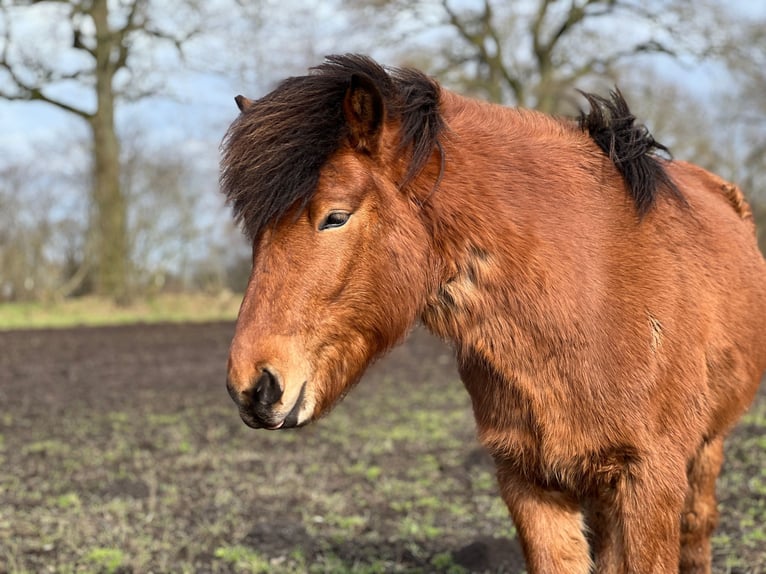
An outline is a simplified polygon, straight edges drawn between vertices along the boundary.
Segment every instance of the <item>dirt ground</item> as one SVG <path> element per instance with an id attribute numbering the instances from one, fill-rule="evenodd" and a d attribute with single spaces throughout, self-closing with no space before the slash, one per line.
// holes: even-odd
<path id="1" fill-rule="evenodd" d="M 521 572 L 523 567 L 515 532 L 497 493 L 491 462 L 477 444 L 468 398 L 460 383 L 448 348 L 421 331 L 370 371 L 359 386 L 330 416 L 304 429 L 281 432 L 254 431 L 243 426 L 223 386 L 232 323 L 0 332 L 0 572 L 215 572 L 336 573 L 417 572 Z M 766 385 L 728 442 L 726 464 L 719 486 L 721 521 L 714 540 L 715 573 L 766 573 Z"/>

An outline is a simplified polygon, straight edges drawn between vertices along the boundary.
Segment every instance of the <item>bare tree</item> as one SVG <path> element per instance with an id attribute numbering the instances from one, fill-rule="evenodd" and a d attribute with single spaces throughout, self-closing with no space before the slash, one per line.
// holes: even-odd
<path id="1" fill-rule="evenodd" d="M 217 172 L 203 173 L 189 152 L 175 147 L 168 148 L 151 143 L 146 133 L 137 128 L 124 135 L 123 140 L 124 155 L 122 184 L 128 203 L 129 221 L 128 230 L 130 253 L 133 270 L 131 285 L 133 291 L 154 291 L 164 289 L 172 280 L 178 288 L 187 288 L 195 257 L 201 256 L 200 240 L 211 235 L 205 227 L 211 223 L 202 216 L 201 201 L 215 186 Z"/>
<path id="2" fill-rule="evenodd" d="M 549 113 L 561 113 L 576 86 L 582 86 L 595 79 L 614 78 L 615 69 L 628 63 L 660 55 L 675 58 L 703 55 L 710 47 L 710 40 L 705 39 L 706 24 L 715 20 L 713 15 L 697 16 L 680 0 L 655 0 L 651 2 L 637 2 L 632 0 L 531 0 L 523 2 L 434 0 L 346 0 L 346 5 L 366 18 L 374 18 L 381 14 L 423 24 L 416 33 L 410 29 L 400 43 L 405 61 L 428 68 L 435 75 L 450 85 L 493 101 L 533 108 Z"/>
<path id="3" fill-rule="evenodd" d="M 753 203 L 753 211 L 759 230 L 759 241 L 762 251 L 766 254 L 766 52 L 763 48 L 766 38 L 766 14 L 759 10 L 760 18 L 752 17 L 736 29 L 740 41 L 727 45 L 723 54 L 727 67 L 734 77 L 734 93 L 728 95 L 718 117 L 720 127 L 728 131 L 735 130 L 733 149 L 739 158 L 737 178 Z"/>
<path id="4" fill-rule="evenodd" d="M 737 78 L 739 89 L 726 107 L 727 117 L 723 121 L 732 121 L 741 127 L 741 143 L 745 149 L 746 158 L 743 167 L 743 176 L 758 195 L 761 202 L 766 203 L 766 52 L 763 48 L 766 42 L 766 17 L 759 20 L 751 20 L 744 26 L 739 29 L 740 42 L 729 47 L 725 55 L 727 64 Z"/>
<path id="5" fill-rule="evenodd" d="M 198 30 L 166 18 L 153 18 L 149 0 L 122 0 L 115 2 L 104 0 L 13 0 L 2 4 L 1 22 L 4 36 L 0 53 L 0 98 L 43 102 L 84 120 L 90 129 L 92 148 L 92 187 L 93 219 L 91 226 L 96 291 L 120 299 L 127 295 L 128 257 L 129 250 L 126 217 L 126 200 L 120 184 L 120 145 L 115 126 L 115 111 L 118 100 L 142 98 L 156 93 L 160 85 L 140 82 L 140 47 L 163 42 L 181 55 L 184 43 Z M 60 17 L 59 25 L 68 27 L 68 43 L 56 45 L 54 49 L 59 56 L 64 52 L 68 55 L 67 66 L 60 61 L 52 63 L 26 50 L 25 43 L 16 41 L 11 17 L 31 16 L 35 10 L 38 18 Z M 78 87 L 78 94 L 87 93 L 86 98 L 71 97 L 72 83 Z M 193 12 L 193 5 L 186 1 L 187 12 Z"/>
<path id="6" fill-rule="evenodd" d="M 75 288 L 80 281 L 73 278 L 81 268 L 83 249 L 81 242 L 83 231 L 82 204 L 76 201 L 57 205 L 53 200 L 57 194 L 69 193 L 78 183 L 61 174 L 56 173 L 47 166 L 36 165 L 23 161 L 10 162 L 6 160 L 0 168 L 0 300 L 34 300 L 58 298 L 65 289 Z"/>

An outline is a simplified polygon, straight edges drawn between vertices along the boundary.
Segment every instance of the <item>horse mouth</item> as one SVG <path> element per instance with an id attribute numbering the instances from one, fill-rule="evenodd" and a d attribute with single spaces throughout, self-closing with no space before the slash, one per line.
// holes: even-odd
<path id="1" fill-rule="evenodd" d="M 307 423 L 309 419 L 307 419 L 299 423 L 299 419 L 300 411 L 304 403 L 305 393 L 307 382 L 304 381 L 298 397 L 290 411 L 280 424 L 272 429 L 270 430 L 276 430 L 282 428 L 295 428 L 303 425 Z"/>
<path id="2" fill-rule="evenodd" d="M 310 418 L 303 421 L 299 422 L 300 411 L 303 405 L 305 396 L 306 382 L 304 382 L 298 397 L 288 414 L 280 420 L 268 419 L 262 419 L 253 415 L 246 411 L 240 411 L 240 415 L 244 423 L 251 428 L 260 429 L 264 429 L 272 431 L 293 428 L 297 428 L 303 426 L 309 422 Z"/>

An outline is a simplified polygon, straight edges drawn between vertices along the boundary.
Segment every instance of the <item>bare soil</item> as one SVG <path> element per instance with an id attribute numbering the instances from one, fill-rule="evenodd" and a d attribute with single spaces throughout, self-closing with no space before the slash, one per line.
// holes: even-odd
<path id="1" fill-rule="evenodd" d="M 199 325 L 166 325 L 1 332 L 0 337 L 0 572 L 359 572 L 522 572 L 523 563 L 514 530 L 497 492 L 491 462 L 476 442 L 469 400 L 459 381 L 449 348 L 418 329 L 408 342 L 370 370 L 360 385 L 330 416 L 304 429 L 280 432 L 254 431 L 243 426 L 224 388 L 225 357 L 234 326 L 230 322 Z M 714 542 L 715 573 L 766 573 L 766 388 L 762 387 L 755 404 L 727 442 L 727 460 L 719 485 L 721 520 Z"/>

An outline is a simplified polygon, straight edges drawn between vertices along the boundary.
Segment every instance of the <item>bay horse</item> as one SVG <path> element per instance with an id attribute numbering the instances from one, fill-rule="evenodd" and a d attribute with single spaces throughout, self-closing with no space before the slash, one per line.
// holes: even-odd
<path id="1" fill-rule="evenodd" d="M 766 365 L 766 265 L 756 246 L 752 214 L 739 188 L 692 164 L 673 160 L 636 120 L 619 91 L 607 98 L 586 94 L 591 110 L 577 121 L 460 97 L 414 69 L 385 68 L 363 55 L 331 56 L 305 76 L 289 78 L 262 99 L 235 98 L 241 111 L 222 142 L 220 186 L 253 246 L 252 271 L 239 314 L 229 356 L 227 387 L 247 426 L 274 430 L 302 426 L 326 413 L 360 378 L 369 364 L 403 339 L 417 321 L 454 345 L 460 375 L 472 401 L 479 439 L 493 457 L 502 496 L 515 523 L 530 573 L 686 573 L 711 571 L 710 538 L 717 519 L 715 484 L 722 462 L 723 438 L 752 400 Z"/>

